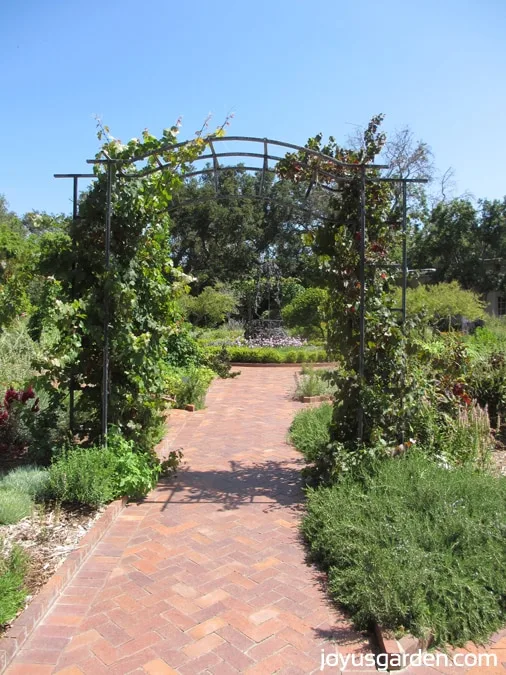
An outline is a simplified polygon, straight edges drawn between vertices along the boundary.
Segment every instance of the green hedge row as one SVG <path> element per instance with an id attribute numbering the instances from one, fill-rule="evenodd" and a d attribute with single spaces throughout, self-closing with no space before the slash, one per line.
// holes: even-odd
<path id="1" fill-rule="evenodd" d="M 316 349 L 300 348 L 294 349 L 284 348 L 259 347 L 255 348 L 230 346 L 226 348 L 228 356 L 231 362 L 244 363 L 300 363 L 329 362 L 325 349 Z M 221 351 L 221 347 L 210 347 L 206 349 L 211 353 L 217 353 Z"/>

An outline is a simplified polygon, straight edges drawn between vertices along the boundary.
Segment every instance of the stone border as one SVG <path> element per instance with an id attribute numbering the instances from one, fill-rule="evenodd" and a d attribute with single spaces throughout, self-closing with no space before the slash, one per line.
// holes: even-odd
<path id="1" fill-rule="evenodd" d="M 419 639 L 409 634 L 398 640 L 394 638 L 390 637 L 391 633 L 378 624 L 374 623 L 374 633 L 377 640 L 380 652 L 387 655 L 387 660 L 386 669 L 389 671 L 396 671 L 404 669 L 397 663 L 402 662 L 402 658 L 404 654 L 409 655 L 414 654 L 420 651 L 426 651 L 432 642 L 432 636 L 425 640 Z"/>
<path id="2" fill-rule="evenodd" d="M 72 551 L 55 573 L 46 583 L 29 604 L 14 621 L 4 636 L 0 640 L 0 673 L 3 673 L 27 640 L 35 628 L 50 610 L 55 602 L 86 560 L 90 555 L 123 509 L 128 499 L 124 497 L 109 504 L 91 528 L 81 539 L 77 548 Z"/>

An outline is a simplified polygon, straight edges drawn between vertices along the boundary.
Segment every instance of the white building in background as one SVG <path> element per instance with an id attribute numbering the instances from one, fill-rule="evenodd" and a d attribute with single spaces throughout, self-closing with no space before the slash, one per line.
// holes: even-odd
<path id="1" fill-rule="evenodd" d="M 486 298 L 487 306 L 486 310 L 490 315 L 499 317 L 506 316 L 506 293 L 501 291 L 492 291 L 486 294 Z"/>

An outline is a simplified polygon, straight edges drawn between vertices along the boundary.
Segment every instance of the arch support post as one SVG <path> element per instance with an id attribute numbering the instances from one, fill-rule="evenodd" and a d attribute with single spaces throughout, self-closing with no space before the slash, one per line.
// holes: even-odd
<path id="1" fill-rule="evenodd" d="M 105 233 L 104 256 L 104 286 L 103 309 L 104 314 L 103 329 L 103 357 L 102 380 L 102 399 L 101 424 L 102 438 L 104 445 L 107 445 L 108 419 L 108 410 L 110 387 L 110 367 L 109 362 L 110 358 L 109 337 L 110 309 L 109 291 L 110 279 L 110 258 L 111 236 L 112 204 L 112 187 L 114 176 L 114 164 L 110 159 L 107 163 L 106 209 L 105 214 Z"/>
<path id="2" fill-rule="evenodd" d="M 359 324 L 360 337 L 359 346 L 358 375 L 358 384 L 360 388 L 358 419 L 358 440 L 363 441 L 364 429 L 363 388 L 364 384 L 365 370 L 365 333 L 366 329 L 365 312 L 365 271 L 366 231 L 366 175 L 365 166 L 362 166 L 360 178 L 359 215 L 360 247 L 360 301 Z"/>

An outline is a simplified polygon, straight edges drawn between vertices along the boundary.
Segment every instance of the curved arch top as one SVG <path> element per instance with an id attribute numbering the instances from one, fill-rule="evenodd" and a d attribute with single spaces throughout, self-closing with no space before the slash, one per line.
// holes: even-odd
<path id="1" fill-rule="evenodd" d="M 356 170 L 360 168 L 375 169 L 386 169 L 387 165 L 347 163 L 315 150 L 303 146 L 274 139 L 249 136 L 210 136 L 205 138 L 205 145 L 211 149 L 211 153 L 203 154 L 198 157 L 196 161 L 211 159 L 216 168 L 219 158 L 232 157 L 251 157 L 263 159 L 264 167 L 257 167 L 258 170 L 267 170 L 268 160 L 279 161 L 285 158 L 269 152 L 269 147 L 286 149 L 304 153 L 308 157 L 316 157 L 330 164 L 344 168 L 348 168 Z M 134 159 L 116 160 L 106 157 L 102 159 L 88 159 L 87 164 L 106 164 L 112 162 L 120 166 L 120 171 L 124 177 L 131 175 L 124 171 L 123 167 L 143 161 L 155 155 L 159 155 L 185 146 L 194 143 L 194 138 L 174 144 L 168 144 L 156 150 L 152 150 L 142 154 Z M 218 143 L 250 143 L 262 145 L 262 152 L 249 152 L 242 150 L 223 152 L 217 152 L 213 146 Z M 157 167 L 147 169 L 136 173 L 136 177 L 164 170 L 165 164 Z"/>

